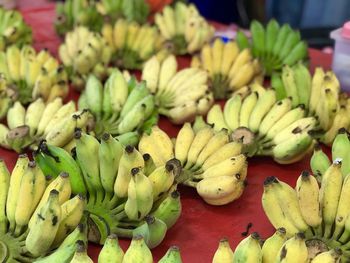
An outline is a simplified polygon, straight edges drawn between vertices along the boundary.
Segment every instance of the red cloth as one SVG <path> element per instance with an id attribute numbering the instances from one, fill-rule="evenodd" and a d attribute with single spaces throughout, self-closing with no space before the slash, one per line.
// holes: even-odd
<path id="1" fill-rule="evenodd" d="M 257 231 L 265 239 L 275 231 L 264 214 L 261 204 L 262 187 L 265 177 L 273 175 L 295 187 L 296 180 L 302 170 L 309 169 L 309 158 L 305 158 L 302 162 L 291 165 L 278 165 L 269 158 L 253 158 L 249 160 L 248 179 L 248 185 L 241 198 L 233 203 L 220 207 L 209 206 L 198 196 L 195 190 L 187 187 L 180 186 L 181 197 L 183 208 L 183 213 L 174 227 L 169 230 L 163 243 L 153 250 L 154 259 L 158 261 L 172 244 L 180 247 L 183 262 L 200 263 L 211 262 L 219 241 L 223 237 L 227 237 L 233 249 L 243 238 L 240 234 L 245 231 L 248 223 L 254 224 L 249 232 Z M 38 49 L 46 47 L 55 55 L 60 41 L 59 37 L 54 33 L 53 23 L 55 16 L 54 4 L 43 0 L 31 1 L 21 0 L 18 7 L 22 12 L 26 21 L 32 26 L 35 40 L 34 46 Z M 315 66 L 322 66 L 327 69 L 331 66 L 331 56 L 316 50 L 309 50 L 312 72 Z M 11 170 L 18 156 L 19 155 L 11 151 L 0 149 L 0 157 L 5 160 Z M 172 136 L 176 136 L 180 126 L 173 125 L 162 117 L 159 126 Z M 98 254 L 101 247 L 90 243 L 88 253 L 96 263 Z M 182 67 L 189 65 L 189 58 L 180 58 L 179 62 Z M 130 240 L 121 240 L 120 243 L 125 252 L 129 244 Z M 72 92 L 69 97 L 77 99 L 78 93 Z"/>

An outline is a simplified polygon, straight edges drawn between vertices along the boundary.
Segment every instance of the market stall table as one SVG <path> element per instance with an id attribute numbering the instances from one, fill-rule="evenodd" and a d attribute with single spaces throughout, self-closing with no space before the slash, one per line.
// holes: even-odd
<path id="1" fill-rule="evenodd" d="M 218 207 L 208 205 L 199 197 L 195 189 L 179 186 L 183 208 L 183 212 L 179 220 L 168 232 L 162 244 L 153 250 L 154 260 L 156 261 L 163 256 L 171 245 L 176 245 L 180 247 L 183 262 L 211 262 L 219 241 L 223 237 L 227 237 L 233 249 L 243 237 L 242 233 L 247 231 L 247 224 L 252 223 L 249 233 L 257 231 L 263 239 L 272 234 L 274 229 L 267 219 L 263 211 L 261 203 L 261 197 L 263 189 L 263 182 L 266 177 L 273 175 L 295 187 L 296 180 L 302 170 L 309 169 L 309 157 L 293 165 L 279 165 L 269 158 L 253 158 L 249 160 L 248 179 L 248 186 L 240 199 L 226 206 Z M 60 39 L 54 32 L 53 22 L 55 18 L 55 7 L 54 3 L 41 0 L 33 1 L 21 0 L 18 6 L 26 21 L 32 27 L 35 41 L 34 45 L 36 49 L 47 48 L 56 56 Z M 321 66 L 329 70 L 331 63 L 331 56 L 316 50 L 309 51 L 312 72 L 315 66 Z M 161 118 L 159 126 L 172 136 L 176 136 L 180 126 L 172 125 L 166 118 Z M 0 157 L 4 159 L 12 170 L 18 155 L 11 151 L 0 149 Z M 90 243 L 88 253 L 96 263 L 101 246 Z M 180 67 L 187 67 L 191 61 L 189 57 L 179 58 Z M 129 244 L 130 240 L 119 240 L 122 247 L 125 251 Z M 69 98 L 77 99 L 78 93 L 72 92 Z"/>

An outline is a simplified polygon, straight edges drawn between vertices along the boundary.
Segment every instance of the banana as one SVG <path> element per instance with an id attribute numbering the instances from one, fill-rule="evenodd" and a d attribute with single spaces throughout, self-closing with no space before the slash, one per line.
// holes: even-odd
<path id="1" fill-rule="evenodd" d="M 234 62 L 239 54 L 239 49 L 237 43 L 234 41 L 230 41 L 226 43 L 225 42 L 223 53 L 222 55 L 223 61 L 222 60 L 220 71 L 223 76 L 228 76 L 231 67 Z"/>
<path id="2" fill-rule="evenodd" d="M 142 71 L 142 75 L 141 79 L 147 82 L 147 87 L 152 93 L 156 93 L 157 92 L 158 82 L 160 82 L 160 76 L 163 75 L 163 79 L 164 78 L 164 74 L 170 74 L 167 72 L 162 72 L 162 74 L 161 73 L 161 69 L 163 66 L 164 61 L 161 66 L 160 62 L 157 58 L 156 56 L 152 56 L 145 64 Z M 164 84 L 162 84 L 163 86 L 162 87 L 164 88 Z M 171 57 L 173 56 L 169 56 L 169 58 Z"/>
<path id="3" fill-rule="evenodd" d="M 234 252 L 234 258 L 233 263 L 237 263 L 244 262 L 249 263 L 258 262 L 262 262 L 262 253 L 260 243 L 260 237 L 258 233 L 254 232 L 246 238 L 241 241 L 236 248 Z"/>
<path id="4" fill-rule="evenodd" d="M 125 254 L 123 258 L 123 263 L 153 263 L 153 258 L 152 254 L 150 250 L 147 246 L 145 242 L 143 237 L 139 235 L 136 235 L 132 240 L 129 247 L 125 253 Z"/>
<path id="5" fill-rule="evenodd" d="M 175 16 L 173 8 L 169 6 L 165 6 L 163 10 L 163 17 L 165 25 L 166 28 L 168 33 L 166 34 L 170 37 L 168 38 L 173 38 L 176 34 Z"/>
<path id="6" fill-rule="evenodd" d="M 151 210 L 153 203 L 153 186 L 151 180 L 145 176 L 140 168 L 132 168 L 131 173 L 131 178 L 128 187 L 128 198 L 125 204 L 125 212 L 129 219 L 134 220 L 139 220 L 145 217 Z"/>
<path id="7" fill-rule="evenodd" d="M 159 73 L 158 85 L 158 89 L 160 92 L 166 89 L 166 87 L 170 81 L 175 75 L 177 71 L 178 65 L 176 59 L 176 57 L 172 55 L 170 55 L 162 62 Z"/>
<path id="8" fill-rule="evenodd" d="M 182 263 L 182 261 L 179 247 L 175 246 L 171 246 L 166 253 L 158 262 L 159 263 Z"/>
<path id="9" fill-rule="evenodd" d="M 219 131 L 222 129 L 228 129 L 228 127 L 225 120 L 224 113 L 223 113 L 220 105 L 218 104 L 216 104 L 210 109 L 207 115 L 207 123 L 212 124 L 215 131 Z"/>
<path id="10" fill-rule="evenodd" d="M 342 253 L 341 249 L 337 248 L 324 252 L 323 252 L 319 254 L 313 259 L 312 259 L 311 263 L 326 263 L 341 262 L 339 261 L 342 254 Z"/>
<path id="11" fill-rule="evenodd" d="M 313 154 L 310 160 L 310 166 L 314 175 L 315 175 L 318 181 L 321 182 L 322 178 L 323 175 L 328 168 L 331 164 L 331 163 L 328 157 L 322 150 L 321 146 L 318 144 L 316 144 Z"/>
<path id="12" fill-rule="evenodd" d="M 13 129 L 17 127 L 21 126 L 25 124 L 25 109 L 22 104 L 18 101 L 16 101 L 12 107 L 8 110 L 7 117 L 7 124 L 10 129 Z"/>
<path id="13" fill-rule="evenodd" d="M 114 192 L 117 196 L 121 198 L 129 196 L 128 195 L 128 186 L 131 179 L 131 172 L 132 168 L 138 167 L 139 168 L 143 168 L 144 166 L 144 161 L 142 156 L 139 151 L 137 151 L 134 147 L 130 146 L 126 146 L 121 158 L 120 158 L 118 171 L 114 186 Z"/>
<path id="14" fill-rule="evenodd" d="M 298 233 L 293 236 L 293 237 L 286 241 L 282 247 L 281 248 L 276 258 L 276 262 L 287 262 L 304 263 L 308 262 L 308 251 L 305 242 L 305 235 L 302 233 Z"/>
<path id="15" fill-rule="evenodd" d="M 336 136 L 332 145 L 332 157 L 333 161 L 338 158 L 342 158 L 342 165 L 341 170 L 344 178 L 346 176 L 350 173 L 350 158 L 349 154 L 350 140 L 348 136 L 348 134 L 345 128 L 341 128 L 338 132 L 338 135 Z"/>
<path id="16" fill-rule="evenodd" d="M 309 110 L 311 114 L 315 114 L 316 113 L 318 101 L 320 100 L 321 94 L 322 85 L 325 74 L 325 73 L 321 67 L 316 67 L 312 80 L 311 87 L 311 91 L 309 105 Z"/>
<path id="17" fill-rule="evenodd" d="M 287 240 L 286 234 L 286 230 L 282 227 L 283 228 L 278 228 L 272 236 L 265 240 L 265 241 L 262 247 L 262 262 L 265 263 L 274 262 L 277 257 L 277 255 L 283 245 Z"/>
<path id="18" fill-rule="evenodd" d="M 87 248 L 84 241 L 80 240 L 79 239 L 76 243 L 76 249 L 73 257 L 71 261 L 69 262 L 74 263 L 93 263 L 93 260 L 88 256 L 87 252 Z"/>
<path id="19" fill-rule="evenodd" d="M 229 85 L 231 90 L 236 90 L 243 86 L 247 85 L 252 79 L 255 73 L 256 73 L 255 70 L 256 63 L 258 63 L 257 60 L 253 60 L 244 64 L 240 69 L 232 78 Z"/>
<path id="20" fill-rule="evenodd" d="M 309 105 L 311 90 L 311 83 L 312 81 L 310 73 L 307 67 L 303 65 L 303 64 L 300 60 L 293 68 L 294 78 L 298 96 L 299 99 L 298 102 L 307 106 Z"/>
<path id="21" fill-rule="evenodd" d="M 240 126 L 240 121 L 239 116 L 240 118 L 240 112 L 242 105 L 242 97 L 239 95 L 234 95 L 225 104 L 223 113 L 225 122 L 230 130 L 230 131 L 234 131 L 236 129 Z"/>
<path id="22" fill-rule="evenodd" d="M 58 105 L 53 105 L 51 110 L 47 112 L 45 110 L 45 114 L 51 112 L 50 117 L 51 118 L 47 118 L 43 113 L 43 117 L 39 124 L 40 130 L 43 130 L 45 126 L 45 130 L 44 134 L 47 134 L 52 128 L 56 124 L 63 120 L 66 117 L 74 113 L 76 109 L 75 110 L 75 105 L 74 101 L 71 101 L 63 105 L 62 106 L 62 101 L 57 101 L 54 103 Z M 51 103 L 47 105 L 47 109 L 48 108 Z M 46 123 L 46 127 L 44 121 L 49 121 Z"/>
<path id="23" fill-rule="evenodd" d="M 124 252 L 119 245 L 118 238 L 116 234 L 112 234 L 107 237 L 107 238 L 104 245 L 99 254 L 98 258 L 98 262 L 101 263 L 107 263 L 112 261 L 116 263 L 122 263 L 124 255 Z"/>
<path id="24" fill-rule="evenodd" d="M 348 118 L 348 111 L 346 107 L 347 106 L 340 106 L 340 107 L 334 118 L 333 123 L 329 130 L 324 133 L 321 139 L 323 143 L 330 145 L 331 145 L 334 140 L 335 139 L 338 132 L 338 130 L 342 129 L 344 127 L 348 127 L 350 124 L 350 118 Z M 350 171 L 349 167 L 346 170 Z"/>
<path id="25" fill-rule="evenodd" d="M 332 237 L 333 238 L 337 240 L 343 229 L 345 225 L 345 222 L 347 217 L 350 212 L 350 209 L 348 205 L 346 200 L 348 200 L 349 196 L 349 190 L 350 185 L 349 176 L 346 176 L 343 181 L 343 183 L 339 199 L 336 216 L 335 219 L 335 226 Z"/>
<path id="26" fill-rule="evenodd" d="M 282 72 L 282 80 L 285 86 L 285 88 L 287 96 L 291 97 L 292 99 L 292 104 L 293 108 L 300 104 L 301 102 L 299 101 L 298 90 L 295 78 L 294 73 L 291 67 L 287 65 L 285 65 Z"/>
<path id="27" fill-rule="evenodd" d="M 29 127 L 30 131 L 30 136 L 32 136 L 35 134 L 36 134 L 42 115 L 45 109 L 45 105 L 43 100 L 40 98 L 38 99 L 32 103 L 31 103 L 27 109 L 25 116 L 25 125 L 27 125 Z"/>
<path id="28" fill-rule="evenodd" d="M 148 229 L 148 233 L 149 233 L 146 243 L 147 245 L 150 249 L 154 248 L 160 244 L 163 240 L 166 234 L 167 230 L 167 225 L 161 220 L 152 216 L 148 215 L 145 218 Z M 135 228 L 134 233 L 136 230 Z"/>
<path id="29" fill-rule="evenodd" d="M 224 238 L 219 241 L 219 245 L 213 257 L 212 263 L 231 262 L 233 262 L 234 258 L 234 254 L 230 246 L 229 241 L 225 238 Z"/>
<path id="30" fill-rule="evenodd" d="M 248 49 L 243 49 L 238 55 L 234 61 L 228 75 L 229 75 L 229 79 L 231 79 L 232 80 L 235 75 L 239 72 L 240 72 L 240 69 L 250 61 L 252 60 L 252 56 L 250 50 Z"/>
<path id="31" fill-rule="evenodd" d="M 322 211 L 320 210 L 319 199 L 319 187 L 316 178 L 309 174 L 309 172 L 305 170 L 301 174 L 298 179 L 296 185 L 296 191 L 299 203 L 300 210 L 303 218 L 308 225 L 314 228 L 316 228 L 321 225 L 322 221 Z"/>
<path id="32" fill-rule="evenodd" d="M 239 119 L 239 126 L 242 127 L 248 127 L 251 114 L 253 110 L 254 109 L 259 97 L 258 92 L 252 92 L 243 100 L 240 112 Z"/>
<path id="33" fill-rule="evenodd" d="M 117 50 L 121 49 L 126 45 L 127 33 L 128 25 L 125 19 L 118 19 L 114 26 L 113 33 L 114 41 L 114 45 Z"/>
<path id="34" fill-rule="evenodd" d="M 154 200 L 158 199 L 160 195 L 168 190 L 174 182 L 176 174 L 176 168 L 173 163 L 171 159 L 165 165 L 157 167 L 152 173 L 148 175 L 148 179 L 150 180 L 152 184 L 153 198 Z"/>
<path id="35" fill-rule="evenodd" d="M 211 50 L 212 50 L 210 45 L 209 44 L 205 44 L 202 49 L 200 54 L 201 60 L 203 64 L 203 68 L 208 71 L 210 75 L 213 75 L 213 59 Z"/>
<path id="36" fill-rule="evenodd" d="M 1 188 L 0 195 L 0 233 L 4 235 L 7 231 L 8 227 L 8 220 L 6 216 L 6 204 L 8 196 L 7 197 L 10 186 L 10 174 L 3 159 L 0 159 L 0 190 Z"/>
<path id="37" fill-rule="evenodd" d="M 54 239 L 58 229 L 61 216 L 61 208 L 59 202 L 59 192 L 56 190 L 51 190 L 48 198 L 38 212 L 38 213 L 35 212 L 32 218 L 34 218 L 33 224 L 30 228 L 28 235 L 25 241 L 26 247 L 31 254 L 36 257 L 46 253 L 49 249 Z"/>
<path id="38" fill-rule="evenodd" d="M 144 163 L 145 163 L 144 169 L 144 173 L 147 175 L 150 175 L 156 168 L 156 167 L 152 158 L 149 154 L 145 153 L 147 154 L 143 154 Z"/>
<path id="39" fill-rule="evenodd" d="M 179 160 L 183 166 L 185 163 L 187 158 L 188 152 L 195 136 L 195 132 L 192 128 L 190 123 L 186 122 L 182 127 L 178 133 L 176 140 L 175 147 L 175 158 Z"/>
<path id="40" fill-rule="evenodd" d="M 10 46 L 6 51 L 6 55 L 7 65 L 9 73 L 10 78 L 14 80 L 15 81 L 19 81 L 21 77 L 20 74 L 20 66 L 21 62 L 20 49 L 16 46 Z"/>
<path id="41" fill-rule="evenodd" d="M 213 61 L 213 74 L 220 74 L 221 72 L 221 65 L 225 59 L 223 56 L 224 46 L 224 42 L 220 39 L 222 38 L 216 38 L 214 41 L 211 49 Z"/>

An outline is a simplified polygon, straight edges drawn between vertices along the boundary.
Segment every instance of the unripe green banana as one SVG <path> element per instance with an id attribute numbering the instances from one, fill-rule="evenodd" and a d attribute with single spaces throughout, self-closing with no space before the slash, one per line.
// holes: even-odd
<path id="1" fill-rule="evenodd" d="M 84 241 L 80 240 L 79 239 L 76 243 L 76 249 L 73 257 L 70 263 L 93 263 L 93 261 L 87 254 L 87 248 Z"/>
<path id="2" fill-rule="evenodd" d="M 262 262 L 262 253 L 260 243 L 260 237 L 258 233 L 254 232 L 246 238 L 241 241 L 236 248 L 234 252 L 234 258 L 233 263 L 239 263 L 243 262 L 250 263 L 257 263 Z"/>
<path id="3" fill-rule="evenodd" d="M 159 263 L 182 263 L 182 261 L 179 247 L 175 246 L 171 246 L 166 253 L 158 262 Z"/>
<path id="4" fill-rule="evenodd" d="M 144 241 L 143 237 L 139 235 L 138 235 L 134 237 L 133 238 L 128 249 L 125 253 L 123 260 L 123 263 L 153 263 L 153 257 L 151 252 Z"/>
<path id="5" fill-rule="evenodd" d="M 344 127 L 343 129 L 340 129 L 337 136 L 336 136 L 332 145 L 332 157 L 333 161 L 338 158 L 342 158 L 342 165 L 341 170 L 344 178 L 346 176 L 350 173 L 350 142 L 349 135 Z"/>
<path id="6" fill-rule="evenodd" d="M 317 179 L 320 184 L 322 180 L 322 177 L 325 172 L 331 164 L 331 163 L 328 157 L 322 150 L 321 146 L 318 144 L 316 144 L 313 154 L 310 160 L 310 166 L 313 173 Z"/>
<path id="7" fill-rule="evenodd" d="M 99 254 L 98 259 L 98 263 L 110 263 L 108 262 L 122 263 L 124 255 L 124 252 L 119 245 L 117 235 L 113 234 L 112 234 L 107 237 L 107 238 Z"/>

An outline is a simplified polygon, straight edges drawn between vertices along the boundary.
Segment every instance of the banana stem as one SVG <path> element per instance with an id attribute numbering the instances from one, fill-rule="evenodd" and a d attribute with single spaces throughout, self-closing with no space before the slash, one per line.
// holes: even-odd
<path id="1" fill-rule="evenodd" d="M 115 208 L 111 210 L 111 213 L 117 215 L 118 215 L 122 212 L 124 211 L 125 203 L 125 202 Z"/>
<path id="2" fill-rule="evenodd" d="M 113 233 L 116 233 L 118 237 L 131 238 L 132 238 L 133 234 L 133 230 L 129 229 L 119 228 L 117 227 L 113 229 Z"/>
<path id="3" fill-rule="evenodd" d="M 191 187 L 196 188 L 197 184 L 197 182 L 194 182 L 190 180 L 186 180 L 188 181 L 183 182 L 183 184 Z"/>

